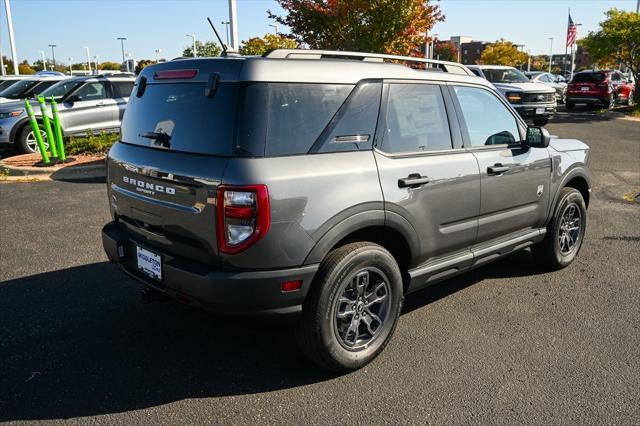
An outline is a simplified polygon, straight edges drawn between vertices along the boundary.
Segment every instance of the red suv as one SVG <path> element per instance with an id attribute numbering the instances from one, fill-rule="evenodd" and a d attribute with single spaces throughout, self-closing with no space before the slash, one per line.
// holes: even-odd
<path id="1" fill-rule="evenodd" d="M 585 71 L 574 74 L 573 78 L 567 87 L 566 98 L 566 109 L 573 109 L 576 103 L 597 104 L 601 104 L 605 107 L 611 109 L 617 103 L 632 103 L 635 86 L 632 77 L 628 77 L 619 71 L 603 70 L 601 71 Z"/>

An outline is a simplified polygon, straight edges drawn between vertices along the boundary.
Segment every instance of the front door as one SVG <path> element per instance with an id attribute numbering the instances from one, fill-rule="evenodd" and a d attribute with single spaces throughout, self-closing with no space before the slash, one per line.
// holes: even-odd
<path id="1" fill-rule="evenodd" d="M 61 118 L 65 132 L 68 134 L 80 133 L 90 130 L 112 129 L 118 109 L 115 99 L 109 97 L 107 87 L 104 82 L 97 82 L 88 82 L 79 87 L 72 95 L 72 102 L 65 101 L 60 109 Z"/>
<path id="2" fill-rule="evenodd" d="M 465 146 L 476 158 L 479 166 L 481 185 L 481 200 L 477 244 L 544 226 L 549 199 L 549 189 L 551 169 L 551 161 L 547 148 L 529 148 L 522 144 L 524 127 L 510 110 L 495 93 L 484 88 L 460 85 L 453 87 L 452 94 L 455 98 L 462 117 L 463 136 L 465 140 Z"/>
<path id="3" fill-rule="evenodd" d="M 474 155 L 460 148 L 461 140 L 457 124 L 450 126 L 442 90 L 439 84 L 397 82 L 385 84 L 380 124 L 382 135 L 376 142 L 375 158 L 378 166 L 387 214 L 397 214 L 405 218 L 415 230 L 421 243 L 421 251 L 416 255 L 412 266 L 416 266 L 445 255 L 468 252 L 469 248 L 475 240 L 480 199 L 480 180 L 477 162 Z"/>

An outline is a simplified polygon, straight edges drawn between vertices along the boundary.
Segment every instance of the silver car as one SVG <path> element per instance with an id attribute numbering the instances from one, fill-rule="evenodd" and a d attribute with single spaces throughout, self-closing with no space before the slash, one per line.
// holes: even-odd
<path id="1" fill-rule="evenodd" d="M 547 85 L 553 88 L 556 92 L 556 99 L 558 103 L 564 104 L 566 99 L 566 95 L 567 85 L 566 80 L 561 76 L 546 72 L 541 72 L 538 71 L 534 72 L 525 72 L 525 75 L 533 82 L 542 83 Z"/>
<path id="2" fill-rule="evenodd" d="M 58 102 L 58 106 L 63 135 L 67 136 L 85 133 L 90 130 L 118 131 L 135 79 L 131 74 L 111 74 L 94 76 L 69 78 L 51 86 L 40 94 L 48 100 L 52 97 Z M 32 130 L 22 100 L 1 104 L 0 109 L 0 144 L 14 144 L 16 151 L 27 153 L 37 151 L 35 136 Z M 31 103 L 37 116 L 41 115 L 38 102 L 34 99 Z M 41 130 L 46 144 L 46 135 L 41 126 Z"/>

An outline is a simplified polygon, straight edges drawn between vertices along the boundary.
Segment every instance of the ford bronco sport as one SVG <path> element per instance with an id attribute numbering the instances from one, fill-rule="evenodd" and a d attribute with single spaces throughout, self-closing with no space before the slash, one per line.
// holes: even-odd
<path id="1" fill-rule="evenodd" d="M 356 370 L 374 359 L 391 339 L 406 294 L 528 247 L 547 269 L 567 267 L 577 255 L 584 239 L 590 190 L 587 162 L 589 147 L 576 140 L 551 139 L 542 127 L 529 127 L 488 81 L 475 77 L 463 66 L 452 63 L 363 53 L 290 50 L 275 50 L 262 57 L 234 57 L 185 59 L 146 67 L 137 79 L 122 122 L 121 138 L 108 154 L 108 196 L 113 220 L 102 229 L 103 246 L 110 259 L 149 289 L 205 309 L 228 314 L 297 314 L 297 338 L 303 351 L 318 364 L 336 371 Z M 415 69 L 398 63 L 404 61 L 424 62 L 425 69 Z"/>

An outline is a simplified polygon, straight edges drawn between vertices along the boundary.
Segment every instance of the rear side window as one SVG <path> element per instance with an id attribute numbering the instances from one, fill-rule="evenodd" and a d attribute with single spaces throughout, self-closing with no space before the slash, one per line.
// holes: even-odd
<path id="1" fill-rule="evenodd" d="M 606 77 L 606 73 L 579 73 L 574 75 L 572 83 L 598 83 L 603 81 Z"/>
<path id="2" fill-rule="evenodd" d="M 205 97 L 205 82 L 200 83 L 169 83 L 147 84 L 143 97 L 131 96 L 121 126 L 121 138 L 123 142 L 146 146 L 157 147 L 154 140 L 142 136 L 149 133 L 163 133 L 169 136 L 170 150 L 226 156 L 231 156 L 234 141 L 239 90 L 237 83 L 219 83 L 214 96 L 210 98 Z"/>
<path id="3" fill-rule="evenodd" d="M 353 87 L 349 85 L 315 84 L 283 84 L 275 83 L 269 85 L 268 101 L 266 108 L 268 118 L 266 138 L 265 155 L 270 156 L 301 154 L 307 153 L 313 144 L 346 99 Z"/>
<path id="4" fill-rule="evenodd" d="M 133 82 L 111 82 L 113 93 L 113 98 L 128 98 L 132 92 L 133 86 Z"/>
<path id="5" fill-rule="evenodd" d="M 389 89 L 386 116 L 386 129 L 382 145 L 382 150 L 389 153 L 404 153 L 452 149 L 452 145 L 447 116 L 440 87 L 436 85 L 420 84 L 390 84 Z"/>

